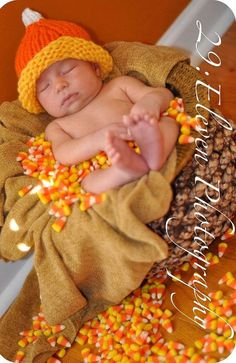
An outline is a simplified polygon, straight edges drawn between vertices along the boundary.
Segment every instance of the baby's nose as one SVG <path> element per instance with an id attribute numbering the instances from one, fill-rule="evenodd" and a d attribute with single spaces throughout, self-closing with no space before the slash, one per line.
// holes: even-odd
<path id="1" fill-rule="evenodd" d="M 55 85 L 54 83 L 55 89 L 58 93 L 59 92 L 68 86 L 68 83 L 64 77 L 59 76 L 59 78 L 58 76 L 55 80 Z"/>

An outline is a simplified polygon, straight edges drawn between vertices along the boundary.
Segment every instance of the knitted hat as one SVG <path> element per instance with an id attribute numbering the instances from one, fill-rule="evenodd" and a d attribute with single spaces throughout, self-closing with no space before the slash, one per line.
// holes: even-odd
<path id="1" fill-rule="evenodd" d="M 80 26 L 70 22 L 44 19 L 39 13 L 28 8 L 23 11 L 22 16 L 23 23 L 26 27 L 26 32 L 20 44 L 16 54 L 15 65 L 16 71 L 18 78 L 18 87 L 19 99 L 25 109 L 32 113 L 39 113 L 44 111 L 36 97 L 36 82 L 42 72 L 52 64 L 58 61 L 68 58 L 74 58 L 99 64 L 101 73 L 101 78 L 105 79 L 112 69 L 113 63 L 112 58 L 108 52 L 100 46 L 91 41 L 88 33 Z"/>

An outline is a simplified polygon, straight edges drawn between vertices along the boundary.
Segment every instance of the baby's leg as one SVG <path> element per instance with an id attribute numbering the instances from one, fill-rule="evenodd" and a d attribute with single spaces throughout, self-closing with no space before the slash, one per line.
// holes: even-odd
<path id="1" fill-rule="evenodd" d="M 110 168 L 103 170 L 96 170 L 88 175 L 82 182 L 82 186 L 86 191 L 96 193 L 101 193 L 111 188 L 119 187 L 125 184 L 135 180 L 146 174 L 149 170 L 148 166 L 141 156 L 137 154 L 130 148 L 126 142 L 110 133 L 108 133 L 106 143 L 105 150 L 112 164 Z"/>
<path id="2" fill-rule="evenodd" d="M 176 142 L 178 135 L 178 127 L 175 121 L 169 117 L 161 117 L 160 121 L 157 121 L 155 117 L 150 117 L 148 114 L 143 117 L 138 117 L 124 116 L 123 122 L 128 128 L 133 138 L 137 143 L 141 150 L 141 154 L 145 160 L 151 170 L 158 170 L 162 167 L 173 148 Z"/>

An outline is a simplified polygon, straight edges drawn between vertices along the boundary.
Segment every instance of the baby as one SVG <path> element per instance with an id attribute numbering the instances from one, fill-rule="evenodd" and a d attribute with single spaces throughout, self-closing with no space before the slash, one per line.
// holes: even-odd
<path id="1" fill-rule="evenodd" d="M 158 170 L 162 167 L 175 145 L 178 135 L 178 126 L 172 118 L 160 116 L 166 110 L 173 96 L 169 90 L 163 87 L 152 88 L 131 77 L 121 76 L 104 84 L 104 54 L 99 58 L 89 56 L 76 49 L 60 56 L 55 56 L 55 43 L 64 40 L 68 42 L 83 41 L 91 54 L 91 47 L 99 47 L 99 51 L 107 53 L 104 49 L 87 39 L 88 35 L 83 28 L 71 23 L 42 19 L 41 15 L 35 22 L 35 13 L 30 27 L 37 44 L 37 25 L 45 28 L 45 34 L 54 27 L 56 22 L 62 33 L 54 42 L 50 40 L 48 44 L 38 51 L 36 58 L 50 57 L 50 46 L 53 46 L 52 59 L 32 78 L 32 63 L 31 66 L 31 77 L 29 89 L 34 87 L 34 95 L 39 105 L 55 118 L 46 129 L 46 138 L 51 142 L 55 159 L 64 164 L 75 164 L 93 157 L 103 149 L 106 153 L 112 164 L 110 168 L 95 170 L 85 177 L 81 186 L 88 192 L 99 193 L 135 180 L 152 170 Z M 79 28 L 80 34 L 72 37 L 68 36 L 67 24 Z M 129 140 L 135 140 L 141 151 L 141 156 L 130 148 L 127 142 Z M 24 92 L 20 92 L 23 84 L 19 80 L 19 92 L 22 96 L 22 105 L 29 103 L 29 97 L 25 100 Z M 109 55 L 106 53 L 106 63 L 110 62 Z M 21 43 L 19 50 L 23 49 Z M 57 44 L 59 50 L 61 45 Z"/>
<path id="2" fill-rule="evenodd" d="M 103 85 L 100 75 L 99 67 L 95 64 L 75 59 L 66 59 L 55 63 L 45 70 L 37 81 L 36 90 L 37 98 L 42 106 L 48 113 L 56 118 L 46 129 L 46 138 L 52 142 L 52 147 L 55 158 L 63 164 L 74 164 L 91 158 L 102 150 L 106 152 L 112 164 L 111 168 L 96 170 L 88 175 L 82 182 L 82 187 L 87 191 L 99 193 L 111 188 L 117 187 L 141 177 L 150 170 L 160 170 L 174 146 L 178 135 L 178 128 L 176 122 L 168 117 L 160 117 L 161 113 L 167 109 L 170 101 L 173 97 L 170 91 L 164 88 L 154 88 L 145 86 L 142 82 L 127 76 L 119 77 Z M 124 140 L 135 140 L 141 151 L 141 155 L 136 154 Z"/>

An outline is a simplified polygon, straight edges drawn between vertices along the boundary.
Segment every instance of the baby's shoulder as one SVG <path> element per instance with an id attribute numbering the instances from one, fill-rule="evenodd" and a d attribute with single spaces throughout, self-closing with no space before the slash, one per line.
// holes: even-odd
<path id="1" fill-rule="evenodd" d="M 108 84 L 114 87 L 117 86 L 126 84 L 128 82 L 132 82 L 132 77 L 124 75 L 120 76 L 118 76 L 109 81 L 107 84 L 108 86 Z"/>
<path id="2" fill-rule="evenodd" d="M 106 84 L 106 89 L 109 91 L 115 91 L 113 92 L 121 91 L 126 93 L 127 87 L 129 88 L 132 87 L 133 83 L 135 83 L 138 81 L 134 78 L 129 76 L 123 75 L 114 78 L 108 82 Z"/>

